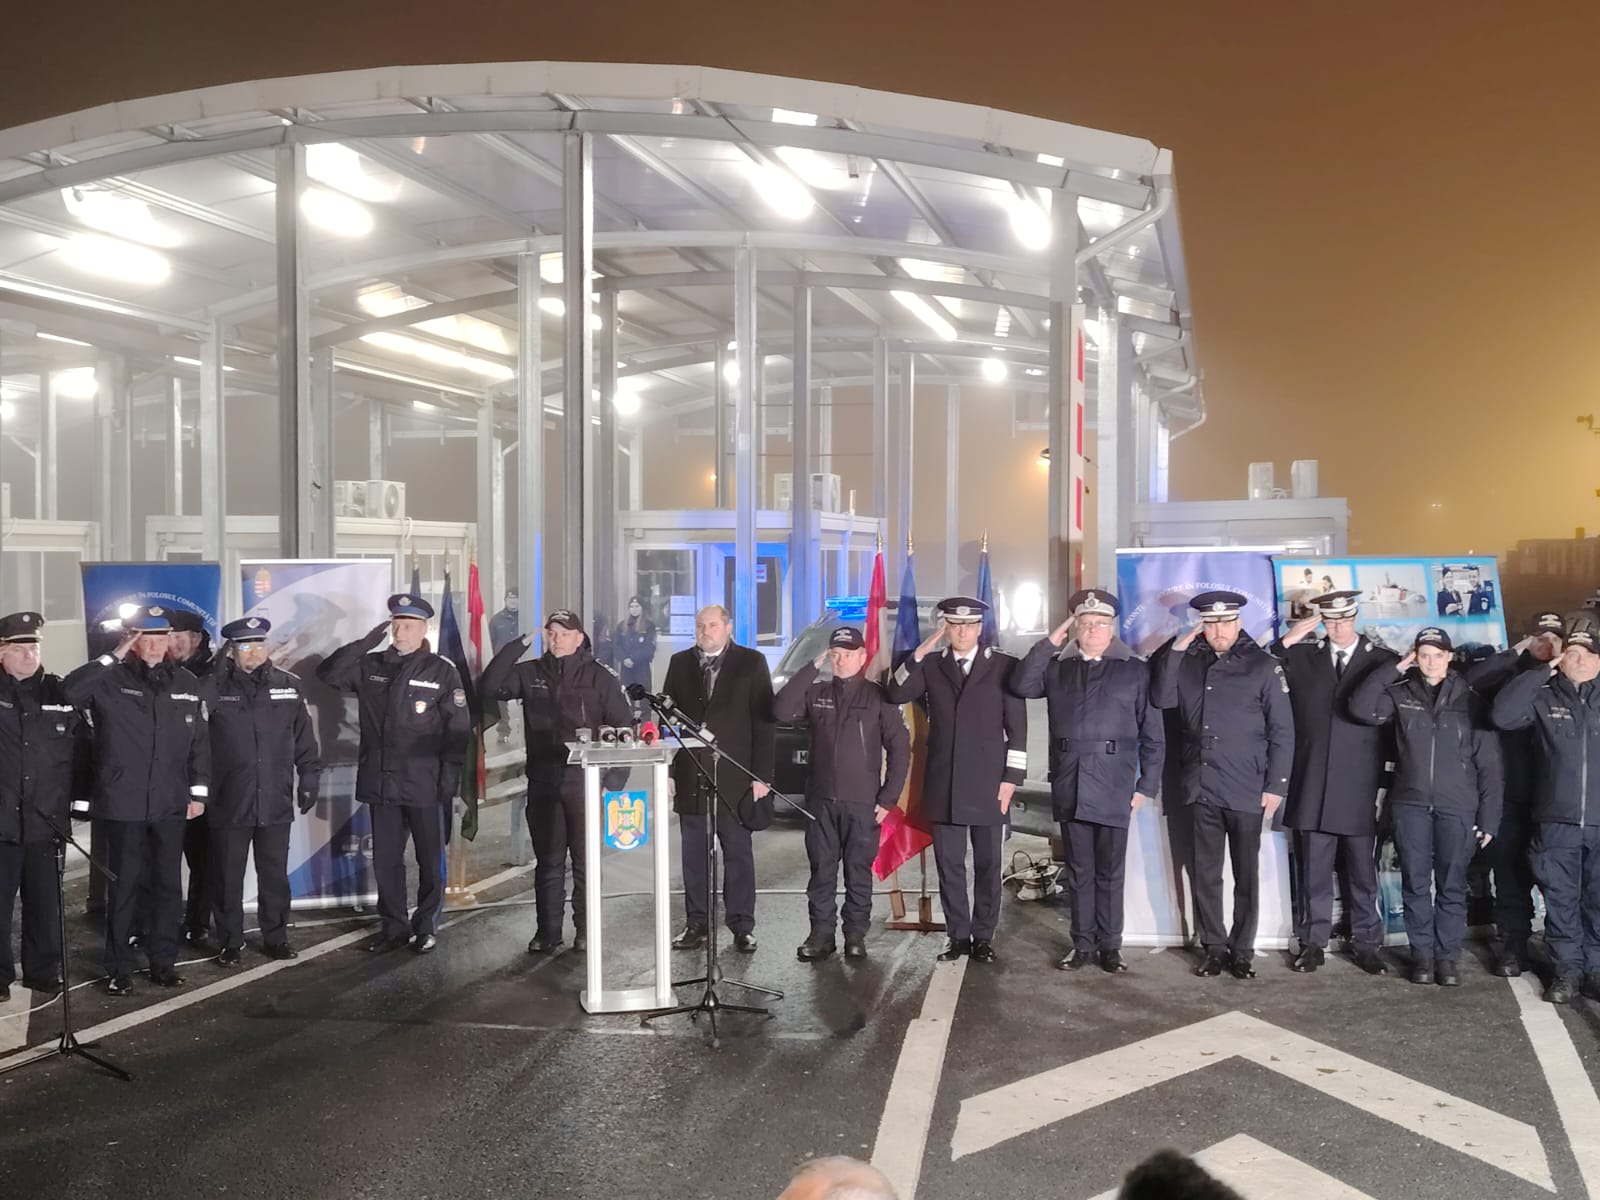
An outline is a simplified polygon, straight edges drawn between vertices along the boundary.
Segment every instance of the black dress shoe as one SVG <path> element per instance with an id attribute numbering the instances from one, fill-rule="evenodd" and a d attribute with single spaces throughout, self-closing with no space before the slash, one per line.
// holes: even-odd
<path id="1" fill-rule="evenodd" d="M 845 933 L 844 938 L 844 957 L 848 960 L 859 960 L 864 959 L 868 956 L 864 935 L 856 933 Z"/>
<path id="2" fill-rule="evenodd" d="M 677 950 L 696 949 L 703 947 L 709 934 L 706 926 L 689 924 L 671 942 L 672 948 Z"/>
<path id="3" fill-rule="evenodd" d="M 1432 962 L 1427 960 L 1418 960 L 1413 963 L 1410 974 L 1410 981 L 1415 984 L 1432 984 L 1436 981 Z"/>
<path id="4" fill-rule="evenodd" d="M 574 950 L 580 952 L 586 952 L 587 948 L 587 941 L 586 932 L 580 929 L 576 931 L 572 945 Z"/>
<path id="5" fill-rule="evenodd" d="M 298 952 L 287 942 L 264 944 L 263 951 L 267 957 L 277 960 L 293 960 L 299 957 Z"/>
<path id="6" fill-rule="evenodd" d="M 562 946 L 562 939 L 559 934 L 553 935 L 538 933 L 527 943 L 527 953 L 532 954 L 542 954 L 554 952 Z"/>
<path id="7" fill-rule="evenodd" d="M 1127 973 L 1128 967 L 1120 950 L 1115 949 L 1101 951 L 1099 957 L 1099 965 L 1104 972 L 1114 974 Z"/>
<path id="8" fill-rule="evenodd" d="M 1323 949 L 1318 947 L 1308 947 L 1301 950 L 1291 963 L 1291 970 L 1298 973 L 1311 973 L 1325 963 L 1325 953 Z"/>
<path id="9" fill-rule="evenodd" d="M 798 961 L 811 962 L 822 961 L 832 956 L 837 949 L 835 940 L 831 934 L 812 933 L 796 950 Z"/>
<path id="10" fill-rule="evenodd" d="M 135 989 L 130 974 L 120 973 L 111 976 L 107 981 L 105 989 L 107 994 L 115 996 L 124 996 L 133 994 Z"/>
<path id="11" fill-rule="evenodd" d="M 940 961 L 953 961 L 970 954 L 974 945 L 970 938 L 947 938 L 943 948 L 936 958 Z"/>
<path id="12" fill-rule="evenodd" d="M 215 962 L 220 966 L 230 968 L 242 966 L 242 952 L 240 948 L 234 947 L 225 947 L 216 955 Z"/>
<path id="13" fill-rule="evenodd" d="M 734 933 L 733 940 L 733 948 L 738 952 L 747 954 L 754 953 L 758 947 L 758 941 L 753 932 L 747 932 Z"/>
<path id="14" fill-rule="evenodd" d="M 984 939 L 972 939 L 970 955 L 973 962 L 992 963 L 997 962 L 997 957 L 991 941 Z"/>
<path id="15" fill-rule="evenodd" d="M 1574 996 L 1576 989 L 1570 977 L 1556 976 L 1544 992 L 1544 1000 L 1554 1004 L 1570 1004 Z"/>
<path id="16" fill-rule="evenodd" d="M 5 1003 L 10 1001 L 11 997 L 11 986 L 8 982 L 7 984 L 0 984 L 0 1003 Z"/>
<path id="17" fill-rule="evenodd" d="M 1590 974 L 1583 975 L 1581 986 L 1581 994 L 1589 999 L 1600 1000 L 1600 974 Z"/>
<path id="18" fill-rule="evenodd" d="M 397 938 L 382 934 L 378 934 L 361 945 L 361 949 L 367 953 L 378 954 L 388 953 L 403 947 L 407 944 L 407 940 L 403 938 Z"/>
<path id="19" fill-rule="evenodd" d="M 1226 965 L 1221 956 L 1211 953 L 1207 953 L 1202 961 L 1194 970 L 1195 975 L 1205 977 L 1213 977 L 1220 976 Z"/>
<path id="20" fill-rule="evenodd" d="M 1233 977 L 1240 980 L 1256 978 L 1256 973 L 1253 969 L 1252 960 L 1236 955 L 1231 960 L 1229 964 L 1229 970 Z"/>
<path id="21" fill-rule="evenodd" d="M 1080 970 L 1092 964 L 1096 960 L 1093 952 L 1083 949 L 1075 949 L 1057 962 L 1058 969 L 1072 971 Z"/>
<path id="22" fill-rule="evenodd" d="M 63 982 L 58 974 L 57 976 L 39 978 L 23 976 L 21 980 L 22 985 L 33 992 L 48 995 L 54 995 L 62 990 Z"/>
<path id="23" fill-rule="evenodd" d="M 1358 947 L 1353 950 L 1352 955 L 1354 963 L 1369 975 L 1384 976 L 1390 973 L 1389 966 L 1383 957 L 1380 949 L 1376 947 Z"/>
<path id="24" fill-rule="evenodd" d="M 1451 987 L 1457 987 L 1461 985 L 1458 969 L 1454 961 L 1442 960 L 1437 963 L 1435 972 L 1437 985 Z"/>
<path id="25" fill-rule="evenodd" d="M 165 988 L 174 989 L 184 986 L 185 981 L 171 965 L 163 967 L 151 967 L 149 974 L 152 982 L 157 985 Z"/>
<path id="26" fill-rule="evenodd" d="M 435 947 L 437 943 L 436 934 L 430 933 L 414 935 L 409 944 L 411 950 L 418 955 L 430 953 Z"/>
<path id="27" fill-rule="evenodd" d="M 1493 974 L 1502 978 L 1519 978 L 1522 973 L 1522 967 L 1518 957 L 1514 954 L 1508 953 L 1502 953 L 1496 957 L 1492 970 Z"/>

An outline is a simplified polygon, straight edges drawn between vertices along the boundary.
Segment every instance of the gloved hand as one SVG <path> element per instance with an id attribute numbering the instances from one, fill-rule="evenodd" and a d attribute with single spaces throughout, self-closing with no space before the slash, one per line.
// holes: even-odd
<path id="1" fill-rule="evenodd" d="M 386 618 L 373 628 L 363 639 L 363 643 L 369 648 L 374 647 L 389 633 L 391 620 Z"/>
<path id="2" fill-rule="evenodd" d="M 299 794 L 297 804 L 298 812 L 303 815 L 308 813 L 316 806 L 318 797 L 314 791 L 308 790 L 302 790 Z"/>

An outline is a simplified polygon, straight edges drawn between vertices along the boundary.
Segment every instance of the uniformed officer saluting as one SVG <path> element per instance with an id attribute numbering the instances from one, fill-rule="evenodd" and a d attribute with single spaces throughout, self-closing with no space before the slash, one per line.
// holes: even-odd
<path id="1" fill-rule="evenodd" d="M 388 598 L 390 620 L 380 623 L 366 637 L 338 648 L 317 667 L 317 675 L 326 685 L 357 696 L 360 733 L 355 800 L 369 805 L 381 930 L 362 947 L 380 954 L 408 945 L 418 954 L 430 952 L 436 944 L 436 923 L 444 901 L 441 859 L 445 821 L 458 784 L 472 723 L 458 672 L 448 660 L 423 648 L 433 608 L 424 598 L 401 593 Z M 417 907 L 408 920 L 405 848 L 409 837 L 418 869 Z M 381 652 L 375 649 L 387 633 L 392 644 Z"/>
<path id="2" fill-rule="evenodd" d="M 811 933 L 796 952 L 801 961 L 819 961 L 836 951 L 837 889 L 842 861 L 846 896 L 842 917 L 846 959 L 866 958 L 865 936 L 870 920 L 873 887 L 872 867 L 879 845 L 878 826 L 898 801 L 910 767 L 910 741 L 903 717 L 878 684 L 861 676 L 867 658 L 862 633 L 851 625 L 833 630 L 825 654 L 796 672 L 775 697 L 774 712 L 778 721 L 805 722 L 811 727 L 806 803 L 815 820 L 806 823 L 805 841 L 811 871 L 807 891 Z M 826 660 L 832 667 L 832 681 L 820 680 L 818 671 Z"/>
<path id="3" fill-rule="evenodd" d="M 1504 787 L 1501 822 L 1483 856 L 1490 871 L 1494 894 L 1494 918 L 1500 941 L 1493 968 L 1497 977 L 1517 978 L 1529 965 L 1527 947 L 1532 933 L 1534 875 L 1531 860 L 1531 843 L 1538 786 L 1539 758 L 1534 729 L 1526 726 L 1500 732 L 1499 739 Z M 1532 632 L 1511 647 L 1463 669 L 1464 678 L 1492 709 L 1501 689 L 1522 673 L 1531 672 L 1541 681 L 1547 677 L 1561 651 L 1566 622 L 1560 613 L 1542 612 L 1533 616 Z"/>
<path id="4" fill-rule="evenodd" d="M 141 884 L 149 883 L 151 918 L 144 939 L 152 982 L 165 987 L 180 987 L 184 981 L 175 970 L 182 916 L 182 854 L 185 822 L 204 811 L 210 776 L 210 740 L 198 680 L 184 667 L 166 660 L 169 623 L 164 607 L 143 608 L 124 623 L 125 635 L 114 651 L 80 666 L 62 681 L 65 700 L 90 712 L 94 727 L 95 779 L 91 814 L 106 822 L 109 868 L 117 877 L 109 892 L 106 947 L 107 992 L 117 996 L 132 992 L 133 951 L 128 941 L 140 906 Z"/>
<path id="5" fill-rule="evenodd" d="M 191 946 L 204 948 L 212 921 L 215 898 L 216 873 L 211 854 L 210 808 L 188 822 L 184 832 L 184 857 L 188 873 L 183 925 L 183 940 Z M 172 608 L 167 610 L 169 629 L 167 659 L 183 667 L 199 681 L 208 679 L 216 662 L 201 614 L 188 609 Z"/>
<path id="6" fill-rule="evenodd" d="M 288 872 L 289 841 L 297 796 L 300 813 L 309 812 L 316 802 L 321 769 L 317 744 L 298 676 L 270 664 L 266 640 L 272 625 L 266 618 L 250 617 L 223 626 L 221 634 L 231 647 L 231 657 L 221 657 L 201 688 L 210 712 L 213 782 L 209 808 L 210 860 L 215 870 L 213 897 L 220 950 L 215 961 L 224 967 L 240 966 L 244 942 L 243 893 L 246 858 L 253 851 L 258 890 L 258 920 L 264 953 L 277 960 L 298 957 L 286 938 L 291 899 Z"/>
<path id="7" fill-rule="evenodd" d="M 1532 866 L 1545 902 L 1544 936 L 1555 965 L 1544 998 L 1554 1003 L 1569 1003 L 1578 992 L 1600 1000 L 1600 683 L 1600 628 L 1594 613 L 1585 611 L 1567 618 L 1564 652 L 1544 669 L 1522 671 L 1500 689 L 1491 706 L 1494 723 L 1503 730 L 1534 730 L 1533 757 L 1540 765 L 1532 797 Z"/>
<path id="8" fill-rule="evenodd" d="M 1192 887 L 1200 938 L 1205 955 L 1195 974 L 1216 977 L 1226 968 L 1238 979 L 1252 978 L 1258 914 L 1259 851 L 1264 821 L 1270 820 L 1286 793 L 1294 748 L 1294 734 L 1287 685 L 1281 665 L 1242 630 L 1239 618 L 1247 597 L 1227 590 L 1197 594 L 1190 602 L 1202 623 L 1158 650 L 1152 661 L 1152 691 L 1158 707 L 1177 710 L 1182 724 L 1183 800 L 1191 808 L 1194 844 Z M 1229 854 L 1235 883 L 1232 927 L 1224 928 L 1222 909 L 1223 856 Z"/>
<path id="9" fill-rule="evenodd" d="M 1305 974 L 1322 966 L 1331 931 L 1335 862 L 1349 889 L 1352 952 L 1355 962 L 1370 974 L 1389 973 L 1381 952 L 1382 922 L 1379 910 L 1375 852 L 1378 792 L 1385 784 L 1385 765 L 1391 750 L 1385 732 L 1349 717 L 1348 699 L 1361 679 L 1371 672 L 1393 667 L 1399 656 L 1356 633 L 1360 591 L 1327 592 L 1308 601 L 1313 613 L 1295 624 L 1271 649 L 1283 662 L 1294 720 L 1294 756 L 1283 823 L 1293 832 L 1297 876 L 1295 930 L 1300 947 L 1290 969 Z M 1320 622 L 1326 637 L 1307 641 Z"/>
<path id="10" fill-rule="evenodd" d="M 1114 633 L 1119 606 L 1113 593 L 1089 588 L 1069 598 L 1070 617 L 1029 651 L 1014 674 L 1013 691 L 1023 698 L 1047 697 L 1050 736 L 1049 764 L 1054 816 L 1061 824 L 1070 880 L 1073 949 L 1056 965 L 1074 971 L 1096 961 L 1109 974 L 1128 970 L 1121 951 L 1123 929 L 1125 862 L 1131 814 L 1158 790 L 1165 753 L 1163 717 L 1150 703 L 1149 670 Z"/>
<path id="11" fill-rule="evenodd" d="M 37 612 L 18 612 L 0 618 L 0 1003 L 8 999 L 16 974 L 11 941 L 13 907 L 20 888 L 22 899 L 22 983 L 33 991 L 53 992 L 60 987 L 61 971 L 54 851 L 55 834 L 45 816 L 66 831 L 78 768 L 86 765 L 85 726 L 76 710 L 63 697 L 60 678 L 42 671 L 38 643 L 44 620 Z"/>
<path id="12" fill-rule="evenodd" d="M 576 739 L 579 728 L 597 733 L 599 726 L 632 726 L 633 713 L 617 677 L 594 658 L 578 615 L 569 609 L 552 612 L 545 625 L 547 652 L 532 662 L 517 661 L 532 643 L 532 633 L 512 638 L 485 667 L 479 685 L 481 694 L 496 700 L 522 700 L 526 750 L 527 820 L 536 856 L 535 881 L 537 929 L 527 948 L 530 954 L 551 952 L 563 944 L 566 862 L 570 853 L 572 864 L 575 949 L 586 950 L 586 909 L 585 772 L 581 766 L 569 765 L 567 743 Z M 627 767 L 602 772 L 605 789 L 619 788 L 627 781 Z"/>
<path id="13" fill-rule="evenodd" d="M 1413 957 L 1411 982 L 1459 986 L 1458 962 L 1465 928 L 1467 867 L 1478 845 L 1488 845 L 1498 825 L 1502 800 L 1501 761 L 1484 702 L 1452 667 L 1452 641 L 1442 629 L 1428 626 L 1418 633 L 1412 650 L 1390 671 L 1372 672 L 1358 684 L 1349 704 L 1352 716 L 1372 724 L 1394 723 L 1398 746 L 1396 777 L 1388 796 L 1402 875 L 1405 926 Z"/>
<path id="14" fill-rule="evenodd" d="M 977 962 L 995 962 L 993 944 L 1001 903 L 1001 851 L 1006 811 L 1026 771 L 1026 703 L 1010 690 L 1016 659 L 993 647 L 979 649 L 982 615 L 989 605 L 969 597 L 951 597 L 937 603 L 939 626 L 896 671 L 887 689 L 890 701 L 899 704 L 925 699 L 929 716 L 928 753 L 920 810 L 930 823 L 948 937 L 939 958 L 947 962 L 968 954 Z M 969 908 L 966 856 L 969 839 L 973 854 L 972 900 Z M 929 660 L 945 637 L 950 646 Z"/>

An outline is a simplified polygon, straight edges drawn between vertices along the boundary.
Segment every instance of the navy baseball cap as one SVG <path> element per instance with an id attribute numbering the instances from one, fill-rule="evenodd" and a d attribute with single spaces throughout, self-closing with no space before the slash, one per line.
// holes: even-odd
<path id="1" fill-rule="evenodd" d="M 545 623 L 546 630 L 553 626 L 560 626 L 570 631 L 583 632 L 583 626 L 580 618 L 576 612 L 571 610 L 562 609 L 551 612 Z"/>
<path id="2" fill-rule="evenodd" d="M 1413 650 L 1426 646 L 1431 646 L 1449 652 L 1453 650 L 1452 642 L 1448 634 L 1442 629 L 1435 627 L 1426 627 L 1419 631 L 1414 641 Z"/>
<path id="3" fill-rule="evenodd" d="M 845 625 L 835 629 L 830 636 L 828 644 L 830 649 L 835 648 L 849 650 L 864 649 L 864 637 L 862 631 L 853 626 Z"/>

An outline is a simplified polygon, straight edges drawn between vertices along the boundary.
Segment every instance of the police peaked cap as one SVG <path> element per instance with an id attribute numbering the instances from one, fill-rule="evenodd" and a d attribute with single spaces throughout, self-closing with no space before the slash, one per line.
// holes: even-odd
<path id="1" fill-rule="evenodd" d="M 9 614 L 0 619 L 0 644 L 37 644 L 40 640 L 40 632 L 44 623 L 42 615 L 36 612 L 25 611 Z"/>
<path id="2" fill-rule="evenodd" d="M 1191 608 L 1200 614 L 1202 620 L 1207 623 L 1217 623 L 1238 620 L 1241 611 L 1248 602 L 1244 595 L 1232 591 L 1215 590 L 1197 594 L 1189 602 Z"/>
<path id="3" fill-rule="evenodd" d="M 222 638 L 237 644 L 259 642 L 264 641 L 271 628 L 271 622 L 265 618 L 257 617 L 249 617 L 233 621 L 222 627 L 220 631 Z"/>
<path id="4" fill-rule="evenodd" d="M 122 623 L 126 631 L 143 634 L 165 634 L 171 632 L 170 610 L 158 605 L 140 608 Z"/>
<path id="5" fill-rule="evenodd" d="M 394 617 L 412 618 L 427 621 L 434 617 L 434 609 L 425 598 L 407 593 L 399 593 L 389 597 L 387 604 L 390 614 Z"/>
<path id="6" fill-rule="evenodd" d="M 981 622 L 990 605 L 976 598 L 961 596 L 955 596 L 940 600 L 935 607 L 935 611 L 942 617 L 947 624 L 972 624 Z"/>
<path id="7" fill-rule="evenodd" d="M 1340 590 L 1325 593 L 1311 599 L 1309 603 L 1317 608 L 1321 617 L 1325 619 L 1337 619 L 1356 615 L 1362 593 L 1358 590 Z"/>
<path id="8" fill-rule="evenodd" d="M 1114 617 L 1120 614 L 1120 607 L 1115 595 L 1111 592 L 1095 588 L 1087 588 L 1074 593 L 1068 600 L 1068 606 L 1072 616 L 1098 615 Z"/>
<path id="9" fill-rule="evenodd" d="M 204 620 L 199 614 L 185 608 L 173 608 L 167 610 L 168 623 L 172 632 L 195 633 L 204 633 Z"/>

